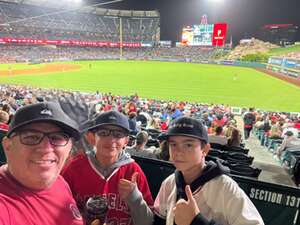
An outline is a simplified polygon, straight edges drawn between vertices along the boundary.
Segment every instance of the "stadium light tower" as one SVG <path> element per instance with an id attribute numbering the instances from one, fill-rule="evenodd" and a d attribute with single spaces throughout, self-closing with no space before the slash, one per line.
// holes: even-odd
<path id="1" fill-rule="evenodd" d="M 73 4 L 78 5 L 82 3 L 82 0 L 63 0 L 69 4 Z"/>

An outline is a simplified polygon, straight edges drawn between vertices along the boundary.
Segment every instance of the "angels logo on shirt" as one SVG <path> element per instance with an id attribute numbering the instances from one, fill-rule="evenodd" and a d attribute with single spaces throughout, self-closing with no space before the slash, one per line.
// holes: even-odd
<path id="1" fill-rule="evenodd" d="M 69 206 L 70 209 L 72 213 L 74 218 L 77 220 L 82 220 L 82 217 L 76 205 L 71 203 Z"/>

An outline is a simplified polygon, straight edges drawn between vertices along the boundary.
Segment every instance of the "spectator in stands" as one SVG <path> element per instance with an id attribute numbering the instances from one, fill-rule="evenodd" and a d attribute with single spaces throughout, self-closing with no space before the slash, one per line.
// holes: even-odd
<path id="1" fill-rule="evenodd" d="M 156 152 L 154 153 L 156 154 L 158 159 L 168 161 L 170 160 L 169 147 L 168 142 L 165 140 L 164 140 L 160 141 L 160 143 L 159 150 Z"/>
<path id="2" fill-rule="evenodd" d="M 282 124 L 279 122 L 274 121 L 276 120 L 272 120 L 271 123 L 271 128 L 269 134 L 269 138 L 274 139 L 279 139 L 281 138 L 282 128 Z"/>
<path id="3" fill-rule="evenodd" d="M 249 137 L 252 129 L 255 122 L 255 118 L 256 120 L 254 113 L 254 108 L 249 108 L 249 112 L 246 112 L 243 117 L 244 127 L 244 137 L 246 141 Z"/>
<path id="4" fill-rule="evenodd" d="M 153 129 L 160 130 L 161 128 L 161 122 L 160 118 L 154 117 L 151 122 L 151 124 L 146 128 L 150 129 L 148 128 Z"/>
<path id="5" fill-rule="evenodd" d="M 7 131 L 8 131 L 9 127 L 8 123 L 9 119 L 9 114 L 6 112 L 2 110 L 0 110 L 0 130 Z"/>
<path id="6" fill-rule="evenodd" d="M 282 156 L 283 152 L 290 149 L 291 151 L 292 149 L 294 150 L 298 149 L 300 152 L 300 140 L 297 136 L 296 137 L 292 131 L 288 131 L 285 133 L 285 137 L 282 143 L 278 149 L 277 152 L 277 157 L 280 159 L 282 159 Z"/>
<path id="7" fill-rule="evenodd" d="M 150 119 L 151 121 L 151 116 L 146 112 L 142 110 L 139 110 L 136 118 L 136 121 L 139 122 L 140 126 L 144 128 L 146 128 L 149 122 Z"/>
<path id="8" fill-rule="evenodd" d="M 223 145 L 227 145 L 228 140 L 226 136 L 223 135 L 223 130 L 222 126 L 218 126 L 217 128 L 216 126 L 215 133 L 213 134 L 211 134 L 208 136 L 209 142 L 210 143 L 218 144 Z"/>
<path id="9" fill-rule="evenodd" d="M 234 128 L 231 133 L 231 135 L 228 139 L 228 141 L 227 145 L 230 147 L 241 147 L 241 140 L 242 136 L 240 131 L 236 128 Z"/>
<path id="10" fill-rule="evenodd" d="M 79 139 L 79 134 L 76 123 L 69 118 L 56 103 L 40 103 L 21 108 L 16 113 L 14 118 L 11 123 L 7 136 L 3 140 L 3 145 L 7 159 L 7 163 L 0 168 L 0 224 L 50 224 L 54 225 L 61 224 L 74 224 L 83 225 L 83 220 L 77 208 L 68 185 L 59 174 L 69 153 L 71 151 L 73 139 Z"/>
<path id="11" fill-rule="evenodd" d="M 215 128 L 216 127 L 223 127 L 226 123 L 227 120 L 226 119 L 223 115 L 222 113 L 218 113 L 215 118 L 213 122 Z"/>
<path id="12" fill-rule="evenodd" d="M 125 223 L 129 225 L 138 224 L 143 224 L 147 225 L 152 223 L 152 216 L 151 211 L 148 206 L 152 207 L 153 201 L 146 177 L 141 169 L 128 154 L 126 154 L 123 150 L 128 142 L 129 128 L 128 118 L 124 115 L 116 111 L 110 111 L 99 114 L 94 120 L 93 125 L 89 128 L 94 134 L 94 143 L 96 150 L 88 152 L 86 156 L 80 154 L 74 158 L 67 164 L 62 173 L 64 177 L 70 186 L 79 208 L 86 218 L 85 207 L 87 200 L 91 197 L 106 197 L 109 209 L 105 221 L 101 221 L 101 225 L 104 222 L 108 224 L 116 223 L 115 224 Z"/>
<path id="13" fill-rule="evenodd" d="M 130 134 L 135 135 L 139 132 L 138 126 L 137 125 L 136 116 L 137 116 L 136 112 L 130 112 L 129 115 L 129 122 Z"/>
<path id="14" fill-rule="evenodd" d="M 8 113 L 10 116 L 10 108 L 8 104 L 4 104 L 2 108 L 2 111 L 4 111 Z"/>
<path id="15" fill-rule="evenodd" d="M 233 120 L 229 120 L 231 121 L 228 121 L 226 125 L 223 130 L 224 130 L 224 134 L 227 138 L 231 137 L 232 133 L 233 130 L 236 129 L 236 125 L 234 121 Z"/>
<path id="16" fill-rule="evenodd" d="M 140 131 L 136 136 L 135 144 L 131 147 L 126 148 L 126 150 L 125 151 L 131 155 L 136 156 L 140 156 L 150 158 L 157 158 L 157 157 L 153 152 L 154 149 L 147 148 L 146 144 L 147 144 L 149 136 L 147 132 L 143 131 Z"/>
<path id="17" fill-rule="evenodd" d="M 286 131 L 291 131 L 293 134 L 293 136 L 298 137 L 299 133 L 298 129 L 297 129 L 294 127 L 295 125 L 293 121 L 294 120 L 287 120 L 286 123 L 283 124 L 283 129 L 282 136 L 284 139 L 284 135 L 288 132 Z"/>
<path id="18" fill-rule="evenodd" d="M 205 157 L 209 151 L 208 137 L 207 132 L 203 124 L 198 120 L 186 117 L 181 117 L 171 124 L 166 134 L 166 138 L 169 143 L 171 160 L 172 160 L 177 170 L 171 175 L 163 181 L 155 201 L 154 208 L 155 215 L 154 220 L 154 224 L 176 224 L 180 225 L 199 224 L 230 224 L 241 225 L 250 224 L 263 225 L 264 223 L 260 215 L 251 201 L 238 184 L 227 175 L 228 169 L 222 166 L 218 163 L 211 162 L 205 163 Z"/>
<path id="19" fill-rule="evenodd" d="M 210 115 L 206 112 L 202 114 L 202 118 L 204 122 L 205 126 L 206 124 L 207 129 L 211 127 L 213 119 L 213 118 L 208 116 Z"/>

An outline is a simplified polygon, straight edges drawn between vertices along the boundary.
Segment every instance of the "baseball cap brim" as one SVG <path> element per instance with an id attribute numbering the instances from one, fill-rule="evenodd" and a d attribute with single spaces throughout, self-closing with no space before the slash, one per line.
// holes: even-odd
<path id="1" fill-rule="evenodd" d="M 125 127 L 118 124 L 112 123 L 101 123 L 103 124 L 99 124 L 88 128 L 88 130 L 92 130 L 96 128 L 99 128 L 105 126 L 114 126 L 119 127 L 123 129 L 127 132 L 129 133 L 131 131 L 129 130 Z"/>
<path id="2" fill-rule="evenodd" d="M 198 136 L 190 134 L 175 133 L 171 133 L 173 134 L 167 134 L 164 136 L 164 140 L 168 140 L 170 138 L 168 137 L 175 136 L 182 136 L 194 138 L 205 142 L 206 144 L 207 142 L 206 140 L 201 138 Z"/>
<path id="3" fill-rule="evenodd" d="M 80 132 L 77 129 L 62 122 L 61 121 L 49 118 L 41 118 L 37 119 L 33 119 L 19 124 L 12 129 L 8 131 L 7 135 L 8 137 L 14 132 L 17 130 L 21 129 L 20 128 L 33 123 L 44 122 L 56 124 L 58 126 L 65 132 L 67 133 L 76 140 L 79 140 L 81 135 L 80 136 Z"/>

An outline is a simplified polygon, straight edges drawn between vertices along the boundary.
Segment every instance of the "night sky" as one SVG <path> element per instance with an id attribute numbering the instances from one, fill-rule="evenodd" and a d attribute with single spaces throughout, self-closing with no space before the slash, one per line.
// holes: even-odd
<path id="1" fill-rule="evenodd" d="M 208 23 L 225 22 L 229 24 L 229 34 L 231 34 L 235 43 L 239 41 L 242 38 L 249 38 L 255 35 L 260 27 L 266 24 L 285 23 L 291 23 L 300 27 L 300 0 L 218 0 L 134 0 L 125 0 L 120 3 L 109 4 L 106 8 L 136 10 L 158 10 L 160 14 L 161 32 L 161 40 L 181 41 L 181 33 L 183 26 L 196 24 L 200 23 L 202 15 L 205 14 L 208 16 Z M 86 0 L 90 4 L 104 1 L 94 0 Z M 300 28 L 297 35 L 297 40 L 300 41 Z"/>

